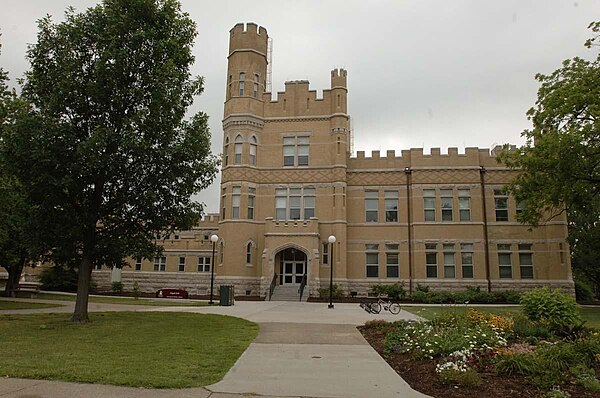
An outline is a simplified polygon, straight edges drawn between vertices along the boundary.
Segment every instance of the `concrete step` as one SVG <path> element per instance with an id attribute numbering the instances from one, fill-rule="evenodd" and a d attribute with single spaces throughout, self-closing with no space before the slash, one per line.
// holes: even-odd
<path id="1" fill-rule="evenodd" d="M 298 302 L 300 297 L 298 292 L 299 286 L 277 286 L 275 289 L 271 298 L 271 301 L 283 301 Z M 308 295 L 308 290 L 306 287 L 302 299 L 303 302 L 307 301 Z"/>

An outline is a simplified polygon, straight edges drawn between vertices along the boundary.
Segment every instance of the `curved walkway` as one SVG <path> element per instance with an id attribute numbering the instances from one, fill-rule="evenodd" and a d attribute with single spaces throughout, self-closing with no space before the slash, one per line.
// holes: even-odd
<path id="1" fill-rule="evenodd" d="M 220 382 L 203 388 L 172 390 L 156 390 L 19 379 L 0 379 L 0 397 L 20 398 L 107 397 L 135 397 L 162 398 L 181 397 L 222 398 L 240 396 L 340 398 L 362 398 L 366 397 L 391 398 L 419 398 L 427 396 L 413 390 L 379 355 L 363 338 L 356 326 L 375 319 L 395 320 L 419 318 L 403 310 L 399 315 L 383 314 L 373 315 L 365 312 L 356 304 L 340 303 L 330 310 L 325 303 L 261 302 L 238 301 L 233 307 L 154 307 L 111 304 L 90 303 L 90 311 L 159 311 L 222 314 L 246 319 L 258 323 L 260 327 L 259 335 Z M 73 303 L 62 302 L 66 307 L 44 309 L 0 311 L 0 314 L 10 313 L 63 312 L 72 311 Z"/>

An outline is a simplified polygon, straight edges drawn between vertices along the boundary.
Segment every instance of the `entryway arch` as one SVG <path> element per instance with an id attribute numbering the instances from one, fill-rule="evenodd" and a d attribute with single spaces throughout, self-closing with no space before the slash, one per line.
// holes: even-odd
<path id="1" fill-rule="evenodd" d="M 290 245 L 279 248 L 275 255 L 275 271 L 278 275 L 277 282 L 278 285 L 287 285 L 291 286 L 296 285 L 300 285 L 304 276 L 308 274 L 308 255 L 304 249 L 294 245 Z"/>

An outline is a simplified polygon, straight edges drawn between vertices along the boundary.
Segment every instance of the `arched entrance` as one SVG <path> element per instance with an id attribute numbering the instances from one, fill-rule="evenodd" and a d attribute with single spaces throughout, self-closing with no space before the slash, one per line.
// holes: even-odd
<path id="1" fill-rule="evenodd" d="M 307 256 L 303 251 L 292 247 L 284 250 L 279 253 L 279 285 L 300 285 L 304 276 L 307 272 Z"/>

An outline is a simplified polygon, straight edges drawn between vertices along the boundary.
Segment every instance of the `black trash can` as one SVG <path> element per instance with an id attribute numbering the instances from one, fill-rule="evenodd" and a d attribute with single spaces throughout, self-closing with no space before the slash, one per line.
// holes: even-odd
<path id="1" fill-rule="evenodd" d="M 234 286 L 232 285 L 221 285 L 220 288 L 220 306 L 229 306 L 234 305 Z"/>

